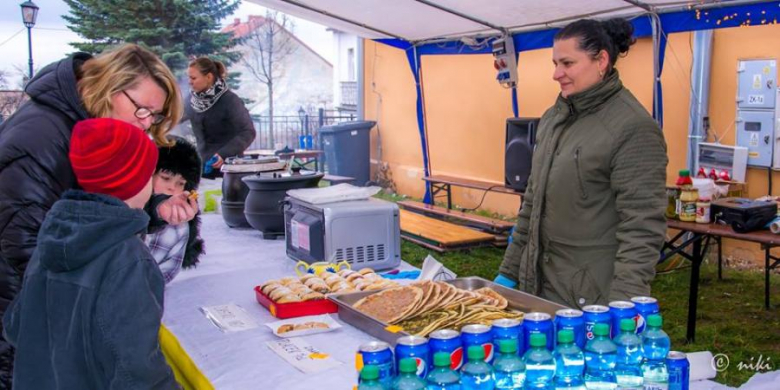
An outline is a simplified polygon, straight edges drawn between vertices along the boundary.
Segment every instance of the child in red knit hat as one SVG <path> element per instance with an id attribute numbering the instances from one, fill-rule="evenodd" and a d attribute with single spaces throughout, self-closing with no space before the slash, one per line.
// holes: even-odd
<path id="1" fill-rule="evenodd" d="M 14 389 L 101 389 L 105 388 L 174 389 L 179 387 L 160 349 L 158 334 L 162 318 L 164 282 L 157 265 L 139 236 L 148 226 L 149 218 L 143 210 L 152 193 L 152 178 L 158 158 L 158 148 L 141 129 L 124 122 L 111 119 L 91 119 L 77 123 L 72 132 L 69 155 L 73 171 L 82 190 L 68 190 L 47 214 L 38 235 L 38 244 L 26 271 L 22 289 L 7 310 L 3 319 L 5 337 L 16 349 L 14 377 Z"/>

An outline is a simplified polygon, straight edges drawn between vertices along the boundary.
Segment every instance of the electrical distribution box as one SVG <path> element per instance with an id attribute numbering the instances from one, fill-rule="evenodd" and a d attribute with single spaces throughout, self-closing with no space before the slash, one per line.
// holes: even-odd
<path id="1" fill-rule="evenodd" d="M 496 79 L 501 84 L 508 87 L 515 87 L 517 84 L 517 66 L 516 55 L 512 35 L 508 35 L 493 41 L 492 46 L 492 53 L 494 57 L 494 66 L 497 71 Z"/>
<path id="2" fill-rule="evenodd" d="M 776 126 L 777 118 L 777 72 L 776 59 L 757 59 L 753 60 L 740 60 L 738 64 L 738 84 L 737 109 L 735 122 L 736 130 L 736 144 L 748 148 L 748 165 L 759 167 L 777 167 L 773 153 L 780 131 Z"/>

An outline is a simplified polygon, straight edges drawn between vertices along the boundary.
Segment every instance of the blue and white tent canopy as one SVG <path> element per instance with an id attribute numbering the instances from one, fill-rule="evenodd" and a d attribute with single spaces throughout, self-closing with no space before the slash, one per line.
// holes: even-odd
<path id="1" fill-rule="evenodd" d="M 559 27 L 579 18 L 591 18 L 604 19 L 619 16 L 629 18 L 648 13 L 664 14 L 691 11 L 695 19 L 685 23 L 690 27 L 701 23 L 699 30 L 711 22 L 711 28 L 729 25 L 738 25 L 750 19 L 753 24 L 772 23 L 780 8 L 774 5 L 774 12 L 761 14 L 750 14 L 749 8 L 741 7 L 746 5 L 776 2 L 758 1 L 702 0 L 696 1 L 650 0 L 415 0 L 248 0 L 257 4 L 369 39 L 397 39 L 412 43 L 446 40 L 456 40 L 463 37 L 479 37 L 494 36 L 507 31 L 511 33 L 541 30 Z"/>

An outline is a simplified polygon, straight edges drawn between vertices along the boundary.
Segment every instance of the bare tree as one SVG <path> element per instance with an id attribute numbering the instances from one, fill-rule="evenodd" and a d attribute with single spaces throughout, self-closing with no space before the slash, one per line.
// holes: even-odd
<path id="1" fill-rule="evenodd" d="M 246 37 L 245 45 L 247 49 L 241 60 L 242 64 L 248 69 L 250 74 L 261 83 L 266 85 L 268 97 L 269 129 L 269 139 L 270 145 L 274 145 L 273 125 L 274 109 L 274 86 L 284 75 L 284 70 L 285 59 L 295 52 L 298 46 L 293 35 L 294 23 L 287 15 L 273 11 L 267 11 L 264 18 L 249 18 L 249 31 Z"/>

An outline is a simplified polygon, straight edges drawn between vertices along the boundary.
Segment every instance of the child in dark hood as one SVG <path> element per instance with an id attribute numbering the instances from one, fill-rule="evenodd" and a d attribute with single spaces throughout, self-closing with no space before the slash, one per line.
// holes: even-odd
<path id="1" fill-rule="evenodd" d="M 149 225 L 149 217 L 143 210 L 152 193 L 152 179 L 159 152 L 152 140 L 140 129 L 128 123 L 112 119 L 90 119 L 76 123 L 70 139 L 69 159 L 78 184 L 84 190 L 71 190 L 64 193 L 47 214 L 39 231 L 37 245 L 25 273 L 22 289 L 6 311 L 3 320 L 5 339 L 16 348 L 13 375 L 13 388 L 21 390 L 54 389 L 179 389 L 174 376 L 161 351 L 158 337 L 163 311 L 164 280 L 148 249 L 139 236 Z"/>
<path id="2" fill-rule="evenodd" d="M 204 253 L 203 246 L 203 241 L 199 236 L 200 217 L 196 215 L 190 222 L 177 225 L 168 225 L 155 233 L 146 235 L 145 240 L 162 273 L 167 284 L 177 275 L 182 268 L 194 267 L 198 263 L 200 255 Z M 153 190 L 155 194 L 162 194 L 174 196 L 195 196 L 199 184 L 202 164 L 196 148 L 184 139 L 179 137 L 171 136 L 170 139 L 175 142 L 171 147 L 159 146 L 159 158 L 153 180 Z"/>

